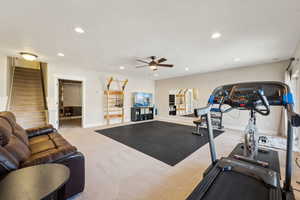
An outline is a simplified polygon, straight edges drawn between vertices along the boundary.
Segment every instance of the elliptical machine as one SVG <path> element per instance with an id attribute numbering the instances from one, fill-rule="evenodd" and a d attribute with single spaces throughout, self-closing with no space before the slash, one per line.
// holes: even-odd
<path id="1" fill-rule="evenodd" d="M 212 163 L 204 173 L 203 179 L 198 185 L 187 199 L 192 200 L 254 200 L 295 200 L 291 184 L 292 170 L 292 165 L 293 127 L 300 127 L 300 115 L 293 112 L 293 97 L 288 86 L 286 84 L 278 82 L 250 82 L 248 83 L 240 83 L 222 86 L 215 89 L 209 99 L 208 106 L 196 110 L 198 116 L 204 116 L 206 117 L 210 151 Z M 250 111 L 250 118 L 245 133 L 245 142 L 242 144 L 238 144 L 229 156 L 217 160 L 211 121 L 210 110 L 213 104 L 219 104 L 223 113 L 227 113 L 233 109 L 244 110 Z M 270 111 L 270 106 L 283 106 L 286 110 L 288 118 L 287 121 L 287 140 L 286 163 L 285 180 L 282 188 L 280 184 L 280 171 L 279 160 L 277 152 L 272 150 L 266 150 L 258 148 L 258 142 L 256 136 L 256 114 L 269 115 Z"/>

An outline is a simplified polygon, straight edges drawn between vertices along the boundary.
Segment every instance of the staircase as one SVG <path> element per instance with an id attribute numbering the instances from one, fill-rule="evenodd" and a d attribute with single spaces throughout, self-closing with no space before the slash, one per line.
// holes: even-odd
<path id="1" fill-rule="evenodd" d="M 46 110 L 43 91 L 43 86 L 41 72 L 39 69 L 34 69 L 19 67 L 15 67 L 12 85 L 11 97 L 9 109 L 16 115 L 17 122 L 23 127 L 26 128 L 41 126 L 46 124 Z"/>

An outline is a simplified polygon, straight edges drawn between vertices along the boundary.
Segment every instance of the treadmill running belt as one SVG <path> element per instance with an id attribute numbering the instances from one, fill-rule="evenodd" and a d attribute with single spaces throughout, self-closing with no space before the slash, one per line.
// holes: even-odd
<path id="1" fill-rule="evenodd" d="M 268 149 L 268 152 L 266 153 L 258 152 L 257 159 L 266 162 L 270 164 L 269 168 L 277 172 L 279 175 L 280 177 L 280 166 L 278 152 L 273 150 Z M 235 154 L 239 155 L 243 155 L 243 144 L 241 143 L 237 145 L 234 150 L 230 153 L 229 157 L 233 157 Z"/>
<path id="2" fill-rule="evenodd" d="M 259 181 L 255 179 L 236 172 L 221 172 L 216 179 L 202 199 L 203 200 L 265 200 L 269 199 L 269 195 L 270 191 L 266 185 Z M 193 199 L 196 200 L 197 198 Z"/>

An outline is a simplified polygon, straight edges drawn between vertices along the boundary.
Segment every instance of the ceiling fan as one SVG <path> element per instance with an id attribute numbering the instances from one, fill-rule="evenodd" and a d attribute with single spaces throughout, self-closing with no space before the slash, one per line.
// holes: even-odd
<path id="1" fill-rule="evenodd" d="M 144 65 L 136 66 L 136 68 L 139 68 L 148 67 L 152 70 L 154 71 L 158 70 L 158 67 L 166 67 L 171 68 L 175 65 L 171 64 L 161 64 L 166 61 L 168 60 L 165 58 L 159 58 L 155 56 L 151 56 L 151 57 L 146 58 L 151 60 L 149 61 L 150 60 L 136 59 L 136 61 L 143 63 L 144 63 Z"/>

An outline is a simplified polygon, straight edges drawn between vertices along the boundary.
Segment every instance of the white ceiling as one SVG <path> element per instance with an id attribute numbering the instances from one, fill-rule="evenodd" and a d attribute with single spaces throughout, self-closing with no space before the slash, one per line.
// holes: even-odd
<path id="1" fill-rule="evenodd" d="M 40 60 L 50 63 L 64 63 L 104 71 L 135 75 L 158 79 L 243 66 L 260 63 L 271 62 L 275 57 L 280 60 L 288 58 L 292 55 L 300 38 L 300 0 L 191 0 L 187 1 L 177 0 L 117 0 L 38 0 L 6 0 L 1 2 L 0 17 L 0 50 L 8 55 L 16 55 L 21 51 L 30 51 L 39 55 Z M 172 69 L 162 69 L 158 71 L 158 77 L 154 77 L 152 72 L 148 69 L 135 69 L 135 57 L 146 57 L 153 55 L 167 57 L 168 61 L 176 66 Z M 223 37 L 215 41 L 210 38 L 211 34 L 216 31 L 221 32 Z M 74 32 L 76 26 L 82 27 L 87 33 L 80 35 Z M 66 57 L 57 57 L 58 52 L 64 53 Z M 233 62 L 236 57 L 240 58 L 241 62 Z M 119 66 L 125 66 L 126 70 L 120 71 Z M 190 71 L 184 71 L 187 66 Z"/>

